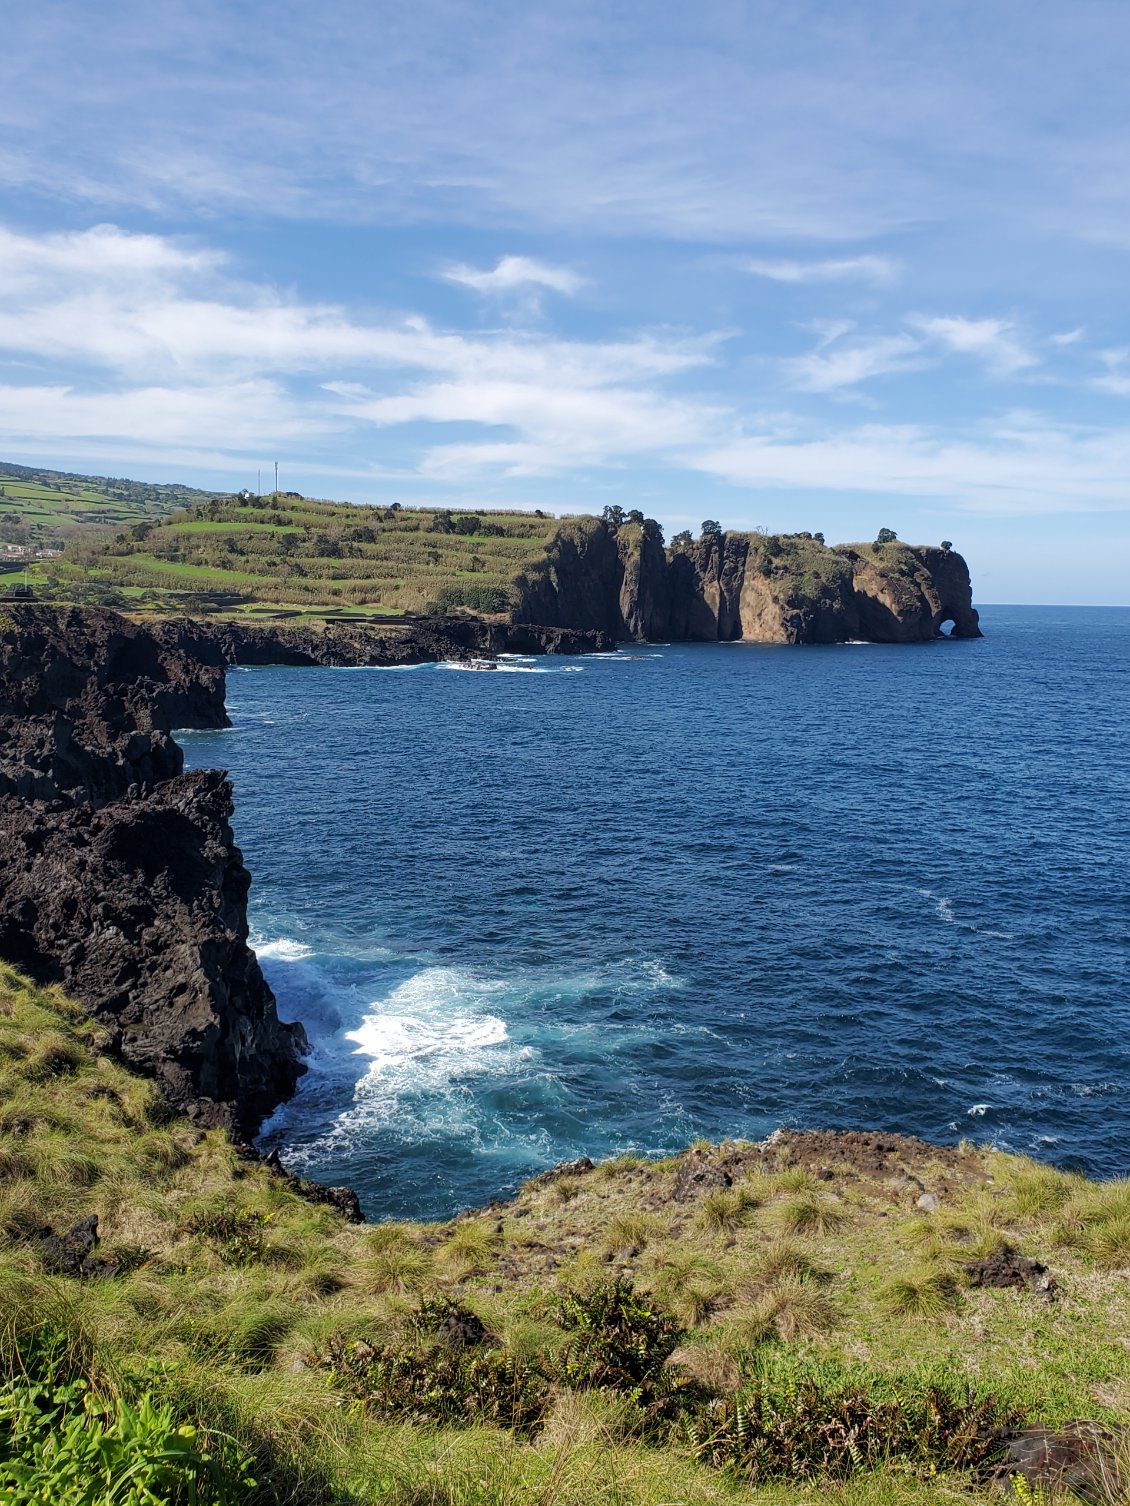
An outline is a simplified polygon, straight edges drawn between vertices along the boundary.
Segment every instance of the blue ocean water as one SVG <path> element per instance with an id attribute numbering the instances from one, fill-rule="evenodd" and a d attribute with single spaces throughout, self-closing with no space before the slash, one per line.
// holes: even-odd
<path id="1" fill-rule="evenodd" d="M 964 1135 L 1107 1176 L 1130 1170 L 1130 915 L 1130 609 L 988 608 L 984 640 L 901 647 L 646 646 L 592 659 L 510 660 L 500 673 L 467 673 L 446 665 L 399 670 L 245 669 L 229 675 L 230 731 L 183 736 L 190 765 L 229 768 L 237 791 L 236 831 L 253 875 L 252 933 L 284 1018 L 302 1018 L 313 1042 L 309 1076 L 264 1134 L 297 1168 L 359 1189 L 368 1216 L 441 1216 L 505 1193 L 529 1173 L 574 1155 L 673 1151 L 698 1136 L 763 1136 L 778 1125 L 879 1128 L 951 1141 Z"/>

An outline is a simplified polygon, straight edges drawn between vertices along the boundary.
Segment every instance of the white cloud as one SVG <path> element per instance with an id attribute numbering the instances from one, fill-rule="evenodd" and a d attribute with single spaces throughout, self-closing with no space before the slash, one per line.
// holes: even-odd
<path id="1" fill-rule="evenodd" d="M 1130 397 L 1130 373 L 1125 368 L 1127 360 L 1130 359 L 1130 346 L 1099 351 L 1099 358 L 1107 369 L 1106 374 L 1092 379 L 1088 385 L 1095 390 L 1119 397 Z"/>
<path id="2" fill-rule="evenodd" d="M 961 316 L 929 316 L 915 315 L 908 320 L 909 324 L 929 340 L 935 342 L 948 352 L 972 356 L 982 361 L 995 374 L 1005 376 L 1014 374 L 1037 363 L 1038 358 L 1024 347 L 1012 323 L 999 319 L 971 319 Z"/>
<path id="3" fill-rule="evenodd" d="M 0 352 L 66 377 L 7 389 L 0 436 L 90 440 L 145 436 L 145 444 L 247 450 L 319 440 L 369 426 L 470 424 L 505 433 L 505 451 L 459 444 L 448 453 L 430 445 L 420 464 L 429 474 L 479 473 L 494 453 L 507 471 L 550 473 L 618 463 L 627 455 L 668 453 L 724 434 L 725 408 L 664 393 L 664 384 L 713 362 L 721 337 L 645 332 L 622 340 L 569 340 L 523 329 L 472 333 L 441 329 L 419 316 L 386 323 L 359 320 L 344 308 L 283 299 L 268 287 L 224 282 L 219 258 L 102 226 L 94 236 L 0 239 L 13 280 L 0 285 Z M 298 391 L 311 374 L 321 379 L 313 396 Z"/>
<path id="4" fill-rule="evenodd" d="M 1049 337 L 1050 343 L 1063 347 L 1076 344 L 1086 336 L 1086 327 L 1080 326 L 1069 330 L 1053 334 Z"/>
<path id="5" fill-rule="evenodd" d="M 830 342 L 824 337 L 814 352 L 785 361 L 786 378 L 794 389 L 814 393 L 832 393 L 875 377 L 914 370 L 923 364 L 921 342 L 908 334 L 896 334 L 827 349 Z"/>
<path id="6" fill-rule="evenodd" d="M 775 435 L 745 437 L 704 451 L 694 466 L 742 487 L 785 488 L 939 498 L 969 510 L 1015 514 L 1126 510 L 1125 476 L 1130 465 L 1130 430 L 1070 430 L 1037 420 L 1013 421 L 998 427 L 987 425 L 968 436 L 956 436 L 921 425 L 867 425 L 826 436 L 783 442 Z"/>
<path id="7" fill-rule="evenodd" d="M 737 263 L 740 269 L 754 275 L 782 283 L 803 284 L 855 281 L 862 281 L 878 285 L 887 284 L 895 280 L 899 272 L 899 265 L 889 258 L 877 255 L 863 255 L 850 258 L 819 260 L 815 261 L 743 259 Z"/>
<path id="8" fill-rule="evenodd" d="M 585 279 L 567 268 L 557 267 L 523 256 L 510 255 L 502 257 L 492 270 L 486 271 L 463 265 L 456 265 L 446 270 L 443 275 L 446 280 L 469 287 L 486 294 L 501 294 L 532 287 L 545 288 L 567 295 L 576 294 L 585 284 Z"/>
<path id="9" fill-rule="evenodd" d="M 333 412 L 298 402 L 275 382 L 252 381 L 199 386 L 128 387 L 112 392 L 79 391 L 67 385 L 0 386 L 0 445 L 23 452 L 48 445 L 113 441 L 131 449 L 159 453 L 174 447 L 187 451 L 260 452 L 276 443 L 321 437 L 342 426 Z"/>

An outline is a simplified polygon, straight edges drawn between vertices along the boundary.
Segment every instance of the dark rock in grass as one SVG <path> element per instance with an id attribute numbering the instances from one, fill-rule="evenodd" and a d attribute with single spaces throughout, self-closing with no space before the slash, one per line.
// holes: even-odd
<path id="1" fill-rule="evenodd" d="M 98 1215 L 88 1215 L 64 1234 L 56 1234 L 49 1227 L 40 1236 L 38 1242 L 40 1256 L 45 1270 L 51 1274 L 79 1277 L 103 1277 L 117 1274 L 117 1262 L 95 1258 L 91 1253 L 98 1242 Z"/>
<path id="2" fill-rule="evenodd" d="M 1046 1300 L 1054 1299 L 1058 1291 L 1057 1284 L 1046 1266 L 1031 1258 L 1021 1255 L 1011 1245 L 1003 1244 L 981 1259 L 964 1264 L 964 1269 L 971 1286 L 998 1289 L 1026 1289 Z"/>
<path id="3" fill-rule="evenodd" d="M 332 1207 L 346 1221 L 353 1224 L 364 1223 L 364 1216 L 357 1193 L 353 1189 L 342 1186 L 329 1186 L 294 1174 L 285 1167 L 277 1149 L 262 1158 L 262 1164 L 284 1180 L 291 1190 L 311 1203 Z M 255 1156 L 255 1152 L 249 1150 L 248 1155 Z"/>
<path id="4" fill-rule="evenodd" d="M 530 1179 L 526 1185 L 530 1188 L 547 1186 L 561 1179 L 587 1174 L 595 1169 L 593 1161 L 587 1155 L 571 1161 L 564 1161 Z"/>
<path id="5" fill-rule="evenodd" d="M 499 1341 L 476 1314 L 462 1306 L 455 1306 L 441 1322 L 435 1331 L 438 1338 L 450 1347 L 458 1349 L 471 1348 L 486 1345 L 496 1347 Z"/>
<path id="6" fill-rule="evenodd" d="M 673 1196 L 677 1202 L 690 1201 L 709 1192 L 731 1186 L 734 1178 L 715 1160 L 710 1152 L 699 1149 L 690 1150 L 683 1158 L 677 1172 Z"/>
<path id="7" fill-rule="evenodd" d="M 996 1473 L 1000 1480 L 1009 1483 L 1015 1475 L 1022 1475 L 1032 1489 L 1075 1497 L 1099 1505 L 1121 1499 L 1125 1486 L 1127 1429 L 1114 1430 L 1092 1421 L 1078 1420 L 1057 1431 L 1038 1426 L 1027 1428 L 1005 1440 L 1007 1452 Z"/>

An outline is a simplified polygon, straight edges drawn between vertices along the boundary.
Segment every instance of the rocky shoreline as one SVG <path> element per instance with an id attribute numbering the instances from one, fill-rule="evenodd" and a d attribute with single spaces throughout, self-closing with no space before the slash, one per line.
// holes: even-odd
<path id="1" fill-rule="evenodd" d="M 109 1031 L 109 1048 L 122 1062 L 157 1081 L 171 1106 L 203 1126 L 221 1126 L 248 1142 L 271 1111 L 292 1095 L 302 1072 L 306 1038 L 301 1024 L 279 1021 L 274 996 L 248 943 L 247 898 L 251 880 L 232 832 L 233 793 L 225 774 L 210 769 L 186 773 L 173 728 L 225 728 L 225 669 L 229 664 L 401 665 L 508 652 L 577 653 L 615 647 L 602 632 L 441 619 L 395 633 L 327 626 L 324 630 L 168 619 L 143 626 L 106 609 L 44 606 L 21 602 L 0 607 L 0 957 L 40 983 L 57 983 Z"/>
<path id="2" fill-rule="evenodd" d="M 275 998 L 248 943 L 247 898 L 251 880 L 232 832 L 233 789 L 223 772 L 187 772 L 172 729 L 226 727 L 225 668 L 233 664 L 401 665 L 511 652 L 547 654 L 607 651 L 615 646 L 611 625 L 506 624 L 453 616 L 381 631 L 364 624 L 289 627 L 169 618 L 143 626 L 109 610 L 12 603 L 0 607 L 0 957 L 39 982 L 59 984 L 108 1030 L 112 1053 L 159 1084 L 172 1107 L 203 1126 L 221 1126 L 248 1143 L 271 1112 L 292 1095 L 303 1072 L 306 1038 L 301 1024 L 279 1021 Z M 956 555 L 947 566 L 968 600 L 968 572 Z"/>

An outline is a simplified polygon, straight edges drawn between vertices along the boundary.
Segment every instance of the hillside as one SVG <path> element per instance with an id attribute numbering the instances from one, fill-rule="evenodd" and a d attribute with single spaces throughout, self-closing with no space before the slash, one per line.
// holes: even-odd
<path id="1" fill-rule="evenodd" d="M 286 496 L 215 498 L 157 520 L 143 520 L 89 549 L 71 547 L 65 560 L 44 562 L 32 572 L 35 581 L 55 582 L 55 593 L 157 611 L 237 611 L 252 605 L 335 614 L 345 611 L 388 616 L 463 607 L 482 613 L 507 612 L 511 604 L 510 580 L 524 563 L 540 557 L 558 522 L 539 513 L 453 514 L 447 511 L 355 506 Z"/>
<path id="2" fill-rule="evenodd" d="M 365 621 L 457 612 L 534 626 L 600 632 L 615 640 L 746 641 L 767 643 L 920 642 L 944 635 L 980 637 L 967 565 L 947 541 L 936 547 L 907 545 L 886 528 L 874 543 L 828 545 L 821 534 L 729 531 L 705 522 L 697 539 L 685 530 L 665 545 L 662 528 L 639 512 L 606 507 L 604 517 L 529 512 L 362 506 L 306 499 L 294 493 L 227 496 L 199 494 L 191 505 L 111 529 L 78 480 L 70 477 L 70 490 L 51 491 L 47 481 L 20 482 L 38 507 L 64 496 L 103 526 L 73 525 L 64 557 L 8 557 L 8 570 L 27 570 L 27 585 L 40 597 L 150 613 Z M 171 490 L 106 482 L 121 506 L 165 509 Z"/>
<path id="3" fill-rule="evenodd" d="M 119 529 L 164 516 L 177 509 L 208 501 L 215 494 L 177 484 L 151 484 L 124 479 L 82 475 L 0 461 L 0 564 L 5 543 L 40 549 L 56 549 L 86 534 Z"/>
<path id="4" fill-rule="evenodd" d="M 0 1493 L 23 1466 L 43 1494 L 4 1494 L 4 1500 L 109 1501 L 65 1486 L 65 1466 L 78 1458 L 89 1491 L 92 1467 L 150 1469 L 173 1501 L 172 1481 L 203 1478 L 202 1500 L 373 1506 L 657 1506 L 661 1503 L 958 1503 L 982 1499 L 998 1436 L 1026 1421 L 1059 1426 L 1081 1416 L 1116 1426 L 1130 1404 L 1130 1199 L 1126 1182 L 1102 1185 L 991 1151 L 940 1148 L 893 1136 L 780 1133 L 763 1144 L 704 1145 L 666 1162 L 629 1156 L 595 1167 L 583 1162 L 533 1180 L 510 1202 L 442 1224 L 348 1224 L 214 1131 L 171 1118 L 155 1090 L 106 1055 L 106 1034 L 63 996 L 0 967 Z M 1052 1282 L 1007 1254 L 1010 1247 L 1047 1264 Z"/>

